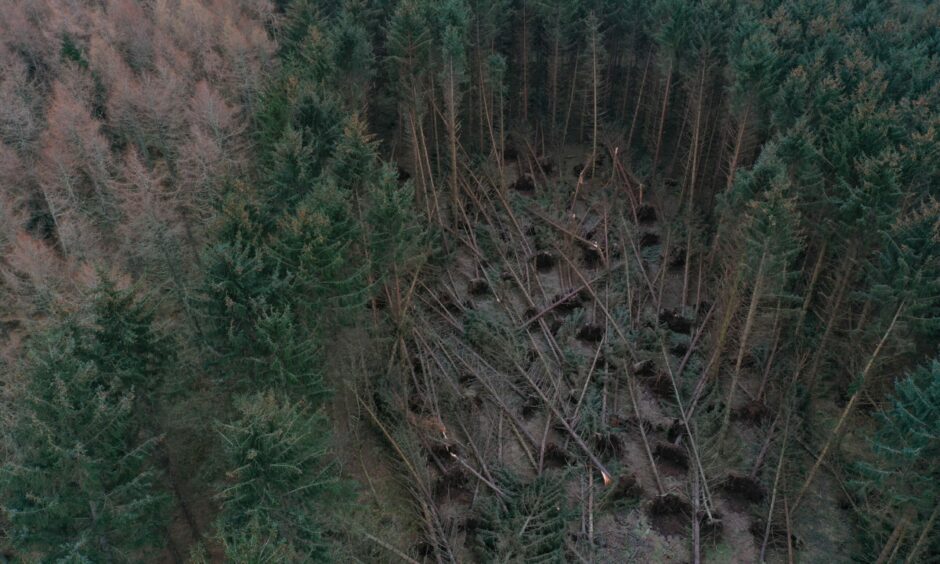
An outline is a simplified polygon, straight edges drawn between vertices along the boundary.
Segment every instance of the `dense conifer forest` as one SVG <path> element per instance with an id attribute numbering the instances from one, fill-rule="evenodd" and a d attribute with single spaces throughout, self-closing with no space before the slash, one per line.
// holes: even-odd
<path id="1" fill-rule="evenodd" d="M 918 0 L 0 0 L 0 562 L 291 562 L 904 563 L 940 561 L 940 3 Z"/>

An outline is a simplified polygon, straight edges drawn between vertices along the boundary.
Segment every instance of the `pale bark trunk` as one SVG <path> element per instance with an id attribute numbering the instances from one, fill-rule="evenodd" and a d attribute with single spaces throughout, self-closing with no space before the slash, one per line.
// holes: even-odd
<path id="1" fill-rule="evenodd" d="M 843 410 L 834 428 L 831 432 L 818 458 L 807 476 L 794 501 L 793 508 L 797 508 L 819 469 L 824 462 L 832 447 L 839 441 L 845 424 L 852 413 L 862 393 L 865 389 L 868 380 L 876 361 L 902 313 L 904 306 L 903 302 L 897 309 L 893 318 L 863 370 L 857 390 L 853 394 Z"/>
<path id="2" fill-rule="evenodd" d="M 744 356 L 747 350 L 747 345 L 750 333 L 753 327 L 764 283 L 764 269 L 766 258 L 767 244 L 765 243 L 761 257 L 746 319 L 740 341 L 736 362 L 726 403 L 720 434 L 723 438 L 729 424 L 731 411 L 736 389 Z"/>

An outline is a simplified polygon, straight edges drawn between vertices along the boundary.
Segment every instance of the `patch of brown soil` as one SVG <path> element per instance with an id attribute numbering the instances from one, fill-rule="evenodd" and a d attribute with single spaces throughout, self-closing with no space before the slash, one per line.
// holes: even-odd
<path id="1" fill-rule="evenodd" d="M 639 484 L 636 477 L 632 474 L 623 473 L 616 478 L 615 482 L 608 495 L 608 500 L 613 501 L 618 501 L 628 499 L 634 499 L 640 497 L 642 493 L 642 489 Z"/>
<path id="2" fill-rule="evenodd" d="M 589 323 L 582 326 L 577 332 L 576 337 L 580 340 L 590 343 L 597 343 L 601 341 L 605 332 L 603 328 L 596 324 Z"/>
<path id="3" fill-rule="evenodd" d="M 732 412 L 732 419 L 736 421 L 740 421 L 747 424 L 756 425 L 761 423 L 768 416 L 768 411 L 765 405 L 761 401 L 750 401 L 742 406 L 735 408 Z"/>
<path id="4" fill-rule="evenodd" d="M 636 211 L 637 220 L 642 224 L 648 224 L 657 221 L 657 215 L 656 208 L 648 204 L 642 204 Z"/>
<path id="5" fill-rule="evenodd" d="M 747 476 L 736 474 L 729 474 L 722 485 L 722 490 L 730 497 L 739 499 L 747 503 L 759 503 L 764 499 L 766 492 L 763 486 L 755 480 Z"/>
<path id="6" fill-rule="evenodd" d="M 653 454 L 660 472 L 668 476 L 678 477 L 685 475 L 688 469 L 688 455 L 685 449 L 676 445 L 669 443 L 660 441 L 654 447 Z"/>
<path id="7" fill-rule="evenodd" d="M 467 293 L 472 296 L 482 296 L 488 294 L 490 289 L 489 284 L 485 278 L 476 278 L 468 281 Z"/>
<path id="8" fill-rule="evenodd" d="M 648 505 L 647 510 L 653 529 L 665 536 L 685 536 L 690 526 L 691 506 L 687 500 L 675 494 L 668 494 L 656 498 Z"/>

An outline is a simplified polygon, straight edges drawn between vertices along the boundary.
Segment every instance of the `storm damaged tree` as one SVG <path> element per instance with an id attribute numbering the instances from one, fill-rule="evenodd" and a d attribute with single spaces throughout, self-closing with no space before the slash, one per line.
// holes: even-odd
<path id="1" fill-rule="evenodd" d="M 777 177 L 767 191 L 749 203 L 742 236 L 744 247 L 736 276 L 741 277 L 741 282 L 734 285 L 750 290 L 749 302 L 743 326 L 738 337 L 738 347 L 727 397 L 721 429 L 723 434 L 727 429 L 744 360 L 749 351 L 750 338 L 755 328 L 760 308 L 770 303 L 775 310 L 771 316 L 779 319 L 781 307 L 793 298 L 790 289 L 796 273 L 793 266 L 796 256 L 802 251 L 802 242 L 799 230 L 799 216 L 792 199 L 787 197 L 790 187 L 784 178 Z"/>
<path id="2" fill-rule="evenodd" d="M 871 267 L 869 293 L 880 307 L 867 324 L 867 342 L 877 339 L 865 365 L 852 384 L 852 393 L 829 434 L 816 462 L 809 471 L 794 500 L 793 507 L 797 507 L 832 449 L 837 448 L 846 428 L 846 424 L 878 371 L 879 361 L 889 342 L 898 338 L 898 333 L 911 338 L 915 332 L 927 329 L 935 335 L 940 322 L 940 221 L 940 206 L 934 200 L 924 204 L 883 234 L 884 247 Z"/>
<path id="3" fill-rule="evenodd" d="M 719 213 L 726 218 L 747 218 L 745 222 L 733 221 L 721 221 L 715 244 L 724 252 L 720 282 L 722 286 L 718 298 L 723 305 L 723 311 L 714 328 L 709 360 L 704 369 L 706 379 L 710 379 L 716 374 L 729 337 L 733 322 L 749 285 L 757 291 L 757 301 L 751 300 L 749 308 L 753 323 L 761 297 L 764 292 L 765 276 L 779 276 L 784 274 L 779 263 L 775 272 L 765 265 L 764 247 L 779 246 L 780 255 L 772 260 L 791 260 L 793 248 L 785 249 L 796 242 L 792 204 L 784 205 L 784 191 L 789 184 L 785 167 L 778 157 L 774 145 L 766 146 L 754 167 L 738 176 L 733 190 L 725 193 L 719 203 Z M 775 221 L 784 221 L 783 226 L 790 230 L 779 239 L 770 229 Z M 744 332 L 744 351 L 739 347 L 739 358 L 745 353 L 748 330 Z M 773 210 L 761 208 L 771 202 Z M 768 210 L 777 218 L 767 215 Z M 760 280 L 760 286 L 755 285 Z"/>
<path id="4" fill-rule="evenodd" d="M 505 469 L 500 473 L 498 485 L 503 495 L 489 495 L 480 503 L 479 528 L 475 533 L 478 550 L 482 558 L 488 561 L 494 558 L 506 558 L 541 562 L 562 561 L 565 554 L 565 526 L 569 516 L 559 476 L 546 473 L 529 482 L 522 480 Z"/>

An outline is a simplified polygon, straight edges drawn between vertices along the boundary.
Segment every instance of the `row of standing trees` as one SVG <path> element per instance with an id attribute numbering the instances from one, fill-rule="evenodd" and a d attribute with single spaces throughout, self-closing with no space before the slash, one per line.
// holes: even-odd
<path id="1" fill-rule="evenodd" d="M 673 227 L 686 249 L 681 303 L 690 316 L 706 298 L 718 304 L 703 376 L 723 396 L 719 436 L 724 443 L 747 362 L 760 355 L 767 368 L 757 397 L 795 412 L 819 452 L 789 493 L 789 511 L 796 512 L 860 408 L 894 394 L 872 457 L 858 471 L 871 545 L 887 560 L 928 554 L 936 543 L 935 467 L 938 370 L 928 363 L 894 385 L 902 371 L 937 353 L 940 208 L 938 204 L 938 7 L 875 1 L 849 9 L 837 2 L 725 2 L 566 0 L 281 2 L 270 8 L 250 3 L 157 2 L 146 6 L 119 0 L 73 14 L 55 2 L 16 2 L 4 9 L 0 120 L 5 316 L 24 325 L 25 351 L 7 378 L 19 405 L 4 441 L 3 493 L 6 536 L 17 549 L 64 557 L 132 560 L 143 547 L 161 545 L 172 509 L 183 513 L 195 539 L 209 526 L 231 559 L 325 559 L 341 529 L 320 507 L 351 498 L 329 454 L 325 400 L 344 383 L 326 374 L 332 339 L 353 323 L 406 323 L 416 270 L 428 256 L 427 223 L 443 234 L 455 228 L 474 162 L 495 161 L 502 183 L 508 144 L 529 144 L 539 153 L 581 144 L 588 167 L 614 150 L 653 193 L 680 210 Z M 212 398 L 213 430 L 200 417 L 177 439 L 168 421 L 174 401 L 196 408 L 193 397 Z M 843 394 L 847 399 L 832 422 L 813 422 L 813 402 Z M 197 458 L 190 482 L 173 470 L 180 453 Z M 143 305 L 120 276 L 107 270 L 126 271 L 154 306 Z M 415 180 L 405 183 L 379 155 L 398 159 Z M 179 355 L 168 354 L 170 334 L 184 344 Z M 111 269 L 87 267 L 118 256 Z M 192 514 L 200 502 L 210 517 Z"/>

